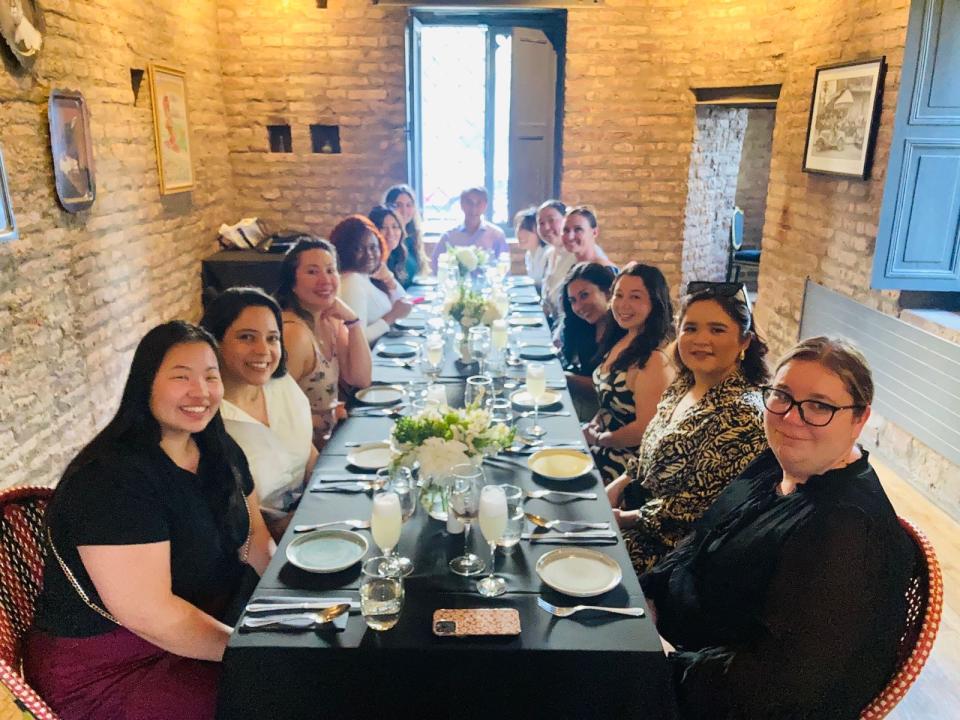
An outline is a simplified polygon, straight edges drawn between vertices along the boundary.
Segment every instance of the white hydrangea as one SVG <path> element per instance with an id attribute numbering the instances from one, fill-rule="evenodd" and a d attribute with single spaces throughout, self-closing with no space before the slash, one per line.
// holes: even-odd
<path id="1" fill-rule="evenodd" d="M 420 465 L 420 471 L 422 475 L 438 479 L 447 475 L 452 467 L 456 465 L 469 462 L 466 445 L 458 440 L 446 440 L 434 437 L 426 439 L 417 452 Z"/>
<path id="2" fill-rule="evenodd" d="M 457 260 L 466 270 L 471 272 L 477 268 L 479 260 L 476 253 L 472 247 L 462 247 L 455 249 L 455 256 Z"/>

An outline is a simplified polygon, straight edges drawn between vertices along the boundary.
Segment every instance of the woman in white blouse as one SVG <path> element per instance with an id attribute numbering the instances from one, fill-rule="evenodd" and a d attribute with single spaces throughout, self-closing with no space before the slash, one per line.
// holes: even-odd
<path id="1" fill-rule="evenodd" d="M 219 341 L 222 358 L 221 368 L 224 391 L 221 413 L 227 431 L 242 449 L 247 459 L 265 521 L 275 540 L 281 536 L 312 472 L 318 454 L 312 442 L 313 428 L 309 401 L 292 376 L 287 373 L 282 335 L 283 326 L 280 307 L 275 300 L 257 288 L 230 288 L 211 302 L 200 323 Z"/>
<path id="2" fill-rule="evenodd" d="M 525 265 L 527 274 L 534 280 L 539 289 L 546 273 L 549 246 L 537 233 L 537 210 L 534 206 L 517 212 L 514 218 L 515 233 L 518 244 L 525 252 Z"/>
<path id="3" fill-rule="evenodd" d="M 407 316 L 412 308 L 402 287 L 385 264 L 388 255 L 386 242 L 371 220 L 361 215 L 351 215 L 336 225 L 331 233 L 330 241 L 336 248 L 340 264 L 340 298 L 357 314 L 367 340 L 371 345 L 388 330 L 392 323 Z"/>

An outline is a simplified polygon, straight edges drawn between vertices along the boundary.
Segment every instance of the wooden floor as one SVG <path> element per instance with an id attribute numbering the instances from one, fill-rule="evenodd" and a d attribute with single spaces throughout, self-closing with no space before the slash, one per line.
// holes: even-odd
<path id="1" fill-rule="evenodd" d="M 871 462 L 877 470 L 886 491 L 898 514 L 912 522 L 924 532 L 933 544 L 942 570 L 945 590 L 942 621 L 933 650 L 918 679 L 907 695 L 888 717 L 894 720 L 917 720 L 929 718 L 960 718 L 960 524 L 936 507 L 875 456 L 871 455 Z"/>

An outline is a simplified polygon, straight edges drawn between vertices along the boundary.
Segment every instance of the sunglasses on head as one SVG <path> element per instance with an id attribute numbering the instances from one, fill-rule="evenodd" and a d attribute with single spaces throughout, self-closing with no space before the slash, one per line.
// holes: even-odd
<path id="1" fill-rule="evenodd" d="M 752 323 L 752 308 L 747 291 L 746 287 L 743 283 L 725 282 L 697 281 L 689 281 L 686 290 L 687 295 L 702 294 L 706 294 L 710 297 L 726 297 L 739 299 L 746 307 Z"/>

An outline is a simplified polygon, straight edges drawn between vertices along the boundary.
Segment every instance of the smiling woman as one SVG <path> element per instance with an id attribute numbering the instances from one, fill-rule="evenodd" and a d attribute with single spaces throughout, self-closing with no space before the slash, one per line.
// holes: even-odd
<path id="1" fill-rule="evenodd" d="M 34 627 L 26 639 L 24 669 L 28 679 L 60 717 L 108 720 L 119 717 L 213 719 L 220 666 L 210 661 L 220 661 L 238 611 L 246 600 L 243 581 L 247 565 L 262 573 L 272 553 L 244 455 L 225 432 L 219 413 L 222 391 L 215 341 L 206 331 L 177 320 L 154 328 L 138 344 L 116 416 L 68 466 L 48 507 L 45 519 L 48 547 Z"/>
<path id="2" fill-rule="evenodd" d="M 223 364 L 224 397 L 222 411 L 226 430 L 243 450 L 249 464 L 263 515 L 275 539 L 281 536 L 310 476 L 318 454 L 312 443 L 312 425 L 309 401 L 285 367 L 281 311 L 275 300 L 257 288 L 230 288 L 210 303 L 200 324 L 219 340 Z"/>

